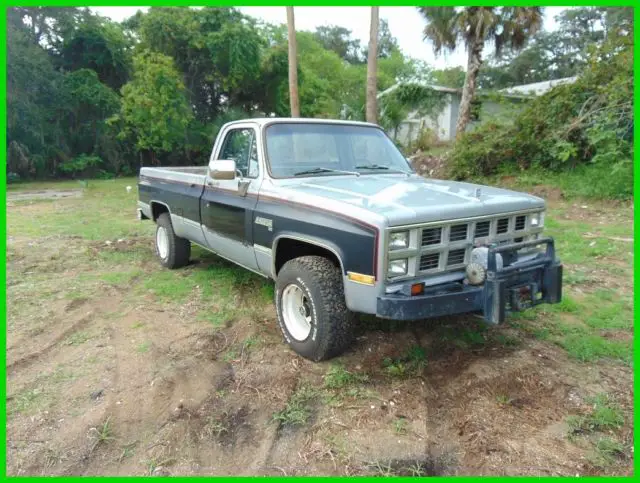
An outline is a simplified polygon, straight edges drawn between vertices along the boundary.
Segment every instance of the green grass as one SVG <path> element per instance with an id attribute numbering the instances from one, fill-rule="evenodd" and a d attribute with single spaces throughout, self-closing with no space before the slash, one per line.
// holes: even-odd
<path id="1" fill-rule="evenodd" d="M 133 279 L 143 274 L 142 270 L 132 270 L 130 271 L 126 271 L 120 272 L 116 271 L 102 274 L 100 277 L 103 281 L 116 286 L 127 285 L 131 283 Z"/>
<path id="2" fill-rule="evenodd" d="M 312 403 L 319 396 L 319 392 L 309 385 L 302 385 L 293 393 L 287 402 L 285 408 L 278 412 L 274 413 L 272 419 L 280 424 L 281 427 L 286 426 L 301 426 L 305 425 L 311 416 L 312 412 Z"/>
<path id="3" fill-rule="evenodd" d="M 84 331 L 80 331 L 72 334 L 64 341 L 65 345 L 78 346 L 91 339 L 91 335 Z"/>
<path id="4" fill-rule="evenodd" d="M 590 413 L 585 415 L 573 415 L 568 417 L 567 420 L 570 435 L 582 434 L 594 432 L 601 432 L 620 428 L 624 423 L 624 417 L 622 412 L 618 405 L 606 394 L 599 394 L 591 401 L 593 405 Z"/>
<path id="5" fill-rule="evenodd" d="M 137 352 L 141 354 L 147 353 L 149 350 L 151 345 L 150 342 L 146 341 L 141 343 L 137 346 L 136 351 Z"/>
<path id="6" fill-rule="evenodd" d="M 403 378 L 419 376 L 423 372 L 427 365 L 427 358 L 425 349 L 417 344 L 409 348 L 401 357 L 395 358 L 384 358 L 382 362 L 383 368 L 386 374 L 393 378 Z"/>
<path id="7" fill-rule="evenodd" d="M 369 378 L 366 374 L 360 374 L 347 371 L 341 364 L 332 364 L 329 370 L 324 377 L 324 386 L 328 389 L 340 389 L 351 385 L 365 383 L 367 382 Z"/>
<path id="8" fill-rule="evenodd" d="M 394 432 L 399 435 L 403 435 L 407 433 L 407 430 L 408 422 L 405 417 L 400 417 L 396 419 L 395 419 L 393 424 L 394 428 Z"/>
<path id="9" fill-rule="evenodd" d="M 622 458 L 626 456 L 625 448 L 623 444 L 613 439 L 607 437 L 603 437 L 596 442 L 594 451 L 587 456 L 587 461 L 594 467 L 602 471 L 605 471 L 609 468 L 614 465 Z"/>

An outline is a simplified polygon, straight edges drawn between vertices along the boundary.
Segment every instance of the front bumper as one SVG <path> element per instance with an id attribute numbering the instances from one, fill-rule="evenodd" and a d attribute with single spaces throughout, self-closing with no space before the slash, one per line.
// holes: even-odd
<path id="1" fill-rule="evenodd" d="M 533 305 L 560 302 L 562 294 L 562 266 L 555 256 L 554 242 L 552 238 L 544 238 L 537 240 L 493 247 L 489 248 L 486 279 L 482 286 L 473 286 L 458 282 L 429 287 L 422 295 L 414 296 L 391 294 L 377 298 L 377 317 L 398 320 L 417 320 L 440 316 L 471 312 L 481 312 L 487 322 L 495 324 L 502 323 L 508 312 L 516 312 Z M 514 260 L 517 250 L 546 244 L 545 252 L 530 260 L 508 264 L 498 270 L 496 260 L 497 253 L 511 255 Z M 523 302 L 523 295 L 527 296 Z"/>

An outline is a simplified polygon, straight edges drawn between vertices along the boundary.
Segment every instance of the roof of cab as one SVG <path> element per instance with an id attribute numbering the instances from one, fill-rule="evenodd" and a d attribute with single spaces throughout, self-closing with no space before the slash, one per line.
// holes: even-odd
<path id="1" fill-rule="evenodd" d="M 305 118 L 268 117 L 264 118 L 250 118 L 233 121 L 226 124 L 227 126 L 230 125 L 249 122 L 255 123 L 262 127 L 269 124 L 282 123 L 304 123 L 327 124 L 350 125 L 355 125 L 371 127 L 382 128 L 378 125 L 371 123 L 356 121 L 345 120 L 327 119 Z"/>

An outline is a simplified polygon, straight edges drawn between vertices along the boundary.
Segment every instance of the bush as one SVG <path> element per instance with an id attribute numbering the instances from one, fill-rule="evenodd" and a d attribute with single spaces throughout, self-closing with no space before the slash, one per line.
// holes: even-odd
<path id="1" fill-rule="evenodd" d="M 598 50 L 593 52 L 589 65 L 575 83 L 558 86 L 541 96 L 532 100 L 514 119 L 512 123 L 488 122 L 465 134 L 457 141 L 449 157 L 450 175 L 457 179 L 491 175 L 505 169 L 513 171 L 534 168 L 553 173 L 573 172 L 577 179 L 583 180 L 579 187 L 587 196 L 631 197 L 633 187 L 633 47 L 629 36 L 609 38 Z"/>
<path id="2" fill-rule="evenodd" d="M 58 167 L 58 171 L 63 174 L 72 176 L 73 177 L 77 176 L 94 177 L 104 171 L 98 168 L 102 164 L 102 160 L 99 156 L 82 154 L 78 156 L 62 163 Z"/>

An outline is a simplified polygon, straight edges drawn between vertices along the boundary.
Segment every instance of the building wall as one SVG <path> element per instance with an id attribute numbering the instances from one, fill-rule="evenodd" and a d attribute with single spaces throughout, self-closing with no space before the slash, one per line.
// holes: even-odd
<path id="1" fill-rule="evenodd" d="M 441 141 L 454 141 L 456 132 L 456 125 L 460 106 L 461 94 L 447 94 L 445 108 L 436 116 L 421 116 L 415 111 L 410 113 L 405 121 L 399 126 L 396 139 L 400 143 L 405 146 L 415 141 L 423 128 L 433 129 Z M 480 124 L 489 120 L 497 120 L 508 123 L 515 118 L 515 114 L 525 105 L 522 100 L 513 98 L 503 101 L 498 101 L 490 99 L 483 99 L 478 120 L 470 122 L 467 127 L 467 131 L 473 130 Z"/>

